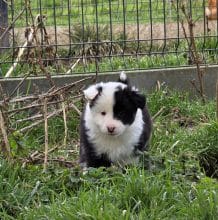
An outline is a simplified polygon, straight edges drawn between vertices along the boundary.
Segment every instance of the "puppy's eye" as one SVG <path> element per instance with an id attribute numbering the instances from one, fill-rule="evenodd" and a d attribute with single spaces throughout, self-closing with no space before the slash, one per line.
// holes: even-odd
<path id="1" fill-rule="evenodd" d="M 106 114 L 105 110 L 104 112 L 103 110 L 101 113 L 102 116 L 105 116 Z"/>

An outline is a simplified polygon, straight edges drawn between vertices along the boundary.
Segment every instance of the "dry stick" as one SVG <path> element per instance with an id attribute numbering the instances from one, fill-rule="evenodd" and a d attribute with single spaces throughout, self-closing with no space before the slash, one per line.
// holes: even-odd
<path id="1" fill-rule="evenodd" d="M 38 96 L 34 95 L 30 95 L 32 96 L 28 96 L 16 98 L 9 100 L 9 103 L 24 102 L 28 100 L 33 100 L 38 99 Z M 0 101 L 0 104 L 2 104 L 2 101 Z"/>
<path id="2" fill-rule="evenodd" d="M 47 167 L 48 159 L 48 124 L 47 109 L 47 98 L 45 98 L 44 101 L 43 111 L 44 115 L 44 123 L 45 139 L 45 143 L 44 158 L 44 167 L 43 171 L 45 172 Z"/>
<path id="3" fill-rule="evenodd" d="M 18 15 L 10 24 L 5 30 L 0 37 L 0 41 L 1 41 L 9 30 L 13 27 L 15 23 L 20 17 L 26 9 L 26 7 L 23 8 L 23 9 Z"/>
<path id="4" fill-rule="evenodd" d="M 17 120 L 16 119 L 16 123 L 20 123 L 28 121 L 32 121 L 36 119 L 39 119 L 43 117 L 43 114 L 38 114 L 34 115 L 30 117 L 25 118 Z M 67 130 L 66 115 L 66 108 L 67 108 L 63 100 L 62 102 L 61 100 L 62 104 L 62 108 L 64 120 L 65 133 L 66 135 L 68 128 Z M 81 112 L 72 102 L 71 104 L 74 109 L 78 114 L 80 116 L 81 116 Z M 48 102 L 47 105 L 48 107 Z M 58 103 L 57 101 L 56 103 Z"/>
<path id="5" fill-rule="evenodd" d="M 17 131 L 20 132 L 22 133 L 27 131 L 40 124 L 44 122 L 44 119 L 37 121 L 30 125 L 23 128 Z M 48 119 L 55 116 L 60 114 L 60 112 L 61 114 L 63 110 L 62 109 L 58 109 L 60 110 L 55 110 L 57 111 L 53 112 L 47 116 L 47 120 Z M 81 112 L 77 109 L 77 110 L 75 108 L 75 105 L 74 104 L 70 104 L 67 108 L 67 110 L 74 109 L 78 114 L 80 113 L 81 115 Z M 79 112 L 77 112 L 77 111 L 78 110 Z"/>
<path id="6" fill-rule="evenodd" d="M 0 84 L 0 98 L 4 99 L 3 100 L 0 106 L 0 126 L 1 130 L 0 130 L 2 134 L 3 139 L 3 143 L 2 150 L 6 157 L 9 159 L 11 158 L 11 151 L 9 142 L 8 137 L 6 125 L 5 118 L 8 117 L 7 112 L 4 116 L 3 111 L 3 110 L 7 109 L 8 105 L 8 100 L 3 90 L 1 83 Z"/>
<path id="7" fill-rule="evenodd" d="M 22 102 L 29 100 L 33 100 L 44 99 L 45 97 L 49 98 L 55 95 L 56 95 L 61 92 L 61 93 L 66 92 L 71 89 L 78 84 L 83 82 L 87 80 L 92 78 L 92 76 L 91 76 L 84 78 L 75 82 L 73 82 L 69 84 L 56 89 L 56 90 L 49 92 L 47 92 L 41 95 L 32 95 L 23 97 L 15 98 L 10 100 L 9 103 Z M 0 104 L 4 103 L 2 102 L 4 101 L 0 101 Z M 79 94 L 78 98 L 80 96 Z"/>
<path id="8" fill-rule="evenodd" d="M 45 156 L 44 152 L 34 151 L 36 152 L 34 152 L 29 156 L 28 157 L 30 158 L 39 157 L 40 155 L 44 157 Z M 56 146 L 48 150 L 48 153 L 50 153 L 57 149 L 59 146 Z"/>
<path id="9" fill-rule="evenodd" d="M 156 90 L 159 91 L 160 91 L 161 87 L 160 81 L 158 79 L 156 83 L 157 85 L 156 86 Z"/>
<path id="10" fill-rule="evenodd" d="M 14 109 L 12 110 L 6 112 L 8 113 L 14 113 L 23 111 L 28 110 L 32 108 L 41 107 L 44 105 L 42 104 L 33 104 L 20 108 Z M 48 102 L 47 105 L 51 105 L 58 104 L 62 102 L 61 100 L 57 100 L 59 101 Z M 13 116 L 13 114 L 9 115 L 12 116 Z"/>
<path id="11" fill-rule="evenodd" d="M 43 25 L 45 27 L 44 23 L 43 22 L 42 15 L 38 14 L 38 16 L 37 14 L 34 20 L 34 18 L 31 7 L 31 3 L 30 0 L 25 0 L 25 4 L 28 10 L 32 23 L 32 29 L 34 32 L 33 38 L 34 38 L 36 45 L 34 48 L 37 53 L 37 50 L 35 49 L 40 49 L 40 45 L 37 38 L 36 34 L 38 30 L 38 29 L 42 29 Z M 42 54 L 38 53 L 38 63 L 40 68 L 43 73 L 45 73 L 46 77 L 47 78 L 49 82 L 51 87 L 55 86 L 54 81 L 52 79 L 50 74 L 46 69 L 43 64 L 41 55 Z"/>
<path id="12" fill-rule="evenodd" d="M 40 104 L 36 103 L 38 104 L 33 104 L 23 107 L 7 111 L 8 114 L 13 113 L 9 116 L 11 117 L 15 114 L 14 113 L 23 111 L 28 110 L 32 108 L 41 107 L 44 105 L 42 104 Z M 83 95 L 81 94 L 76 96 L 71 97 L 72 100 L 74 100 L 74 102 L 79 101 Z M 63 102 L 62 100 L 58 100 L 56 101 L 48 102 L 47 105 L 55 105 Z M 1 105 L 1 101 L 0 103 Z"/>
<path id="13" fill-rule="evenodd" d="M 55 86 L 55 84 L 50 74 L 46 69 L 43 64 L 42 59 L 41 55 L 40 57 L 39 55 L 38 63 L 41 70 L 45 75 L 49 82 L 51 87 Z M 39 47 L 39 45 L 36 46 Z"/>
<path id="14" fill-rule="evenodd" d="M 57 90 L 52 91 L 50 95 L 53 95 L 59 93 L 59 91 L 64 90 L 65 91 L 66 89 L 66 91 L 70 89 L 76 85 L 89 79 L 94 78 L 91 76 L 87 77 L 86 77 L 82 79 L 75 82 L 72 82 L 72 83 L 56 89 Z"/>
<path id="15" fill-rule="evenodd" d="M 190 33 L 190 37 L 191 43 L 193 50 L 194 59 L 196 66 L 197 70 L 198 80 L 200 85 L 199 90 L 200 90 L 203 103 L 205 103 L 206 102 L 205 97 L 204 87 L 203 82 L 203 75 L 205 70 L 202 70 L 201 66 L 200 68 L 200 61 L 201 63 L 200 59 L 199 54 L 198 54 L 195 41 L 193 27 L 194 25 L 191 20 L 190 22 L 189 29 Z"/>
<path id="16" fill-rule="evenodd" d="M 3 114 L 1 108 L 0 110 L 0 120 L 1 132 L 3 137 L 4 143 L 4 145 L 2 149 L 8 159 L 12 158 L 11 157 L 11 153 L 10 146 L 7 133 L 7 130 L 5 126 L 5 122 Z"/>
<path id="17" fill-rule="evenodd" d="M 33 120 L 38 119 L 43 117 L 43 114 L 38 114 L 30 117 L 17 120 L 16 119 L 16 123 L 20 123 Z"/>
<path id="18" fill-rule="evenodd" d="M 35 38 L 36 44 L 36 46 L 39 47 L 38 42 L 36 35 L 37 32 L 40 27 L 41 27 L 39 22 L 38 24 L 38 17 L 41 15 L 37 15 L 35 19 L 35 24 L 33 24 L 31 28 L 28 29 L 31 31 L 29 31 L 26 42 L 24 44 L 19 50 L 18 55 L 15 61 L 9 70 L 6 74 L 5 77 L 9 77 L 11 74 L 15 69 L 18 64 L 19 60 L 20 62 L 21 57 L 26 49 L 27 49 L 27 46 L 31 44 Z M 46 71 L 42 63 L 41 57 L 40 55 L 39 60 L 40 68 L 46 75 L 49 80 L 49 81 L 53 86 L 54 84 L 49 73 Z M 31 10 L 29 5 L 29 10 Z M 32 15 L 31 12 L 30 14 Z"/>
<path id="19" fill-rule="evenodd" d="M 81 112 L 74 104 L 75 103 L 71 103 L 71 107 L 76 111 L 79 116 L 81 116 L 82 113 Z"/>
<path id="20" fill-rule="evenodd" d="M 152 115 L 152 121 L 154 121 L 165 109 L 164 105 L 153 117 Z"/>
<path id="21" fill-rule="evenodd" d="M 64 127 L 64 142 L 63 143 L 64 147 L 66 147 L 67 139 L 68 130 L 67 123 L 66 111 L 66 107 L 64 102 L 64 98 L 62 94 L 61 93 L 60 97 L 62 101 L 62 107 L 63 113 Z"/>
<path id="22" fill-rule="evenodd" d="M 33 158 L 37 156 L 38 154 L 39 156 L 39 151 L 36 151 L 32 153 L 29 157 L 29 158 Z"/>
<path id="23" fill-rule="evenodd" d="M 197 89 L 198 93 L 200 90 L 200 94 L 203 102 L 204 104 L 206 102 L 205 97 L 204 87 L 203 80 L 203 75 L 205 71 L 206 70 L 202 70 L 200 66 L 200 59 L 199 55 L 197 51 L 195 40 L 193 26 L 194 28 L 194 23 L 191 17 L 186 13 L 185 7 L 184 4 L 181 8 L 182 11 L 185 16 L 185 17 L 187 21 L 189 30 L 190 38 L 190 42 L 188 41 L 188 37 L 186 33 L 185 26 L 184 28 L 184 23 L 182 20 L 181 23 L 182 27 L 186 41 L 188 42 L 189 50 L 191 52 L 193 59 L 194 57 L 194 62 L 196 65 L 198 78 L 200 87 L 199 86 L 199 90 Z M 193 84 L 195 82 L 192 82 L 192 86 Z M 195 88 L 197 87 L 195 86 L 194 86 Z"/>
<path id="24" fill-rule="evenodd" d="M 50 153 L 57 149 L 59 146 L 56 146 L 48 150 L 48 153 Z"/>
<path id="25" fill-rule="evenodd" d="M 58 162 L 60 164 L 62 164 L 67 167 L 72 167 L 77 165 L 79 163 L 76 162 L 68 161 L 61 158 L 54 158 L 52 159 L 48 159 L 49 161 Z"/>
<path id="26" fill-rule="evenodd" d="M 3 99 L 3 101 L 0 101 L 0 107 L 2 105 L 3 106 L 7 106 L 8 102 L 8 99 L 5 94 L 1 84 L 0 82 L 0 99 Z"/>
<path id="27" fill-rule="evenodd" d="M 58 162 L 58 163 L 63 165 L 67 167 L 72 167 L 77 165 L 77 162 L 68 161 L 61 158 L 48 158 L 48 161 L 54 162 Z M 43 158 L 38 155 L 39 157 L 32 158 L 30 159 L 26 159 L 22 166 L 22 167 L 26 165 L 28 163 L 33 163 L 39 161 L 44 161 L 44 158 Z"/>
<path id="28" fill-rule="evenodd" d="M 11 94 L 10 95 L 11 98 L 18 90 L 26 79 L 30 74 L 29 72 L 28 74 L 26 74 L 23 78 L 18 84 Z"/>
<path id="29" fill-rule="evenodd" d="M 195 80 L 191 80 L 190 82 L 197 92 L 197 94 L 198 92 L 201 97 L 201 92 L 199 88 L 197 87 L 196 82 Z"/>
<path id="30" fill-rule="evenodd" d="M 55 84 L 52 78 L 51 77 L 50 73 L 47 71 L 43 64 L 42 58 L 40 53 L 38 53 L 38 63 L 41 70 L 45 75 L 49 82 L 51 87 L 54 87 L 55 85 Z M 43 19 L 41 19 L 42 14 L 41 16 L 40 14 L 36 16 L 35 21 L 34 28 L 35 26 L 41 29 L 42 27 L 43 25 L 44 27 Z M 37 47 L 39 49 L 40 49 L 40 45 L 37 38 L 36 34 L 35 33 L 34 38 L 36 43 L 36 47 L 34 48 L 36 52 Z M 34 20 L 33 17 L 32 11 L 30 5 L 30 1 L 28 1 L 29 5 L 29 9 L 30 17 L 31 17 L 33 21 Z"/>
<path id="31" fill-rule="evenodd" d="M 80 57 L 70 68 L 67 72 L 66 74 L 70 74 L 76 66 L 80 60 Z"/>
<path id="32" fill-rule="evenodd" d="M 44 161 L 44 157 L 45 157 L 44 153 L 40 153 L 39 151 L 34 151 L 34 152 L 30 154 L 27 158 L 23 159 L 25 158 L 21 158 L 22 162 L 23 160 L 24 162 L 22 165 L 23 168 L 25 166 L 27 162 L 31 162 L 31 161 L 33 162 L 37 160 L 41 160 L 40 159 Z M 48 154 L 52 152 L 58 148 L 58 146 L 56 146 L 53 148 L 48 150 Z M 49 159 L 48 160 L 49 162 Z"/>
<path id="33" fill-rule="evenodd" d="M 32 42 L 34 38 L 34 34 L 35 36 L 34 31 L 32 27 L 30 30 L 30 32 L 27 37 L 27 39 L 23 46 L 19 49 L 18 55 L 16 59 L 11 67 L 8 71 L 5 76 L 7 78 L 8 76 L 9 78 L 11 74 L 15 69 L 19 62 L 21 58 L 21 57 L 29 44 L 32 43 Z"/>
<path id="34" fill-rule="evenodd" d="M 218 81 L 217 79 L 216 86 L 216 112 L 217 122 L 218 120 Z"/>

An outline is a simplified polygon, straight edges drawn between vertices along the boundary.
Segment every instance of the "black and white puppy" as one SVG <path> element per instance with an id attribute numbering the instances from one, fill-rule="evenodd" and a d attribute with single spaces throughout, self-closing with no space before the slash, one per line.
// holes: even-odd
<path id="1" fill-rule="evenodd" d="M 84 167 L 98 167 L 103 166 L 107 167 L 113 164 L 119 164 L 124 165 L 138 162 L 139 156 L 139 152 L 146 150 L 151 133 L 152 125 L 150 116 L 146 106 L 145 96 L 139 93 L 135 88 L 130 86 L 126 74 L 122 72 L 118 82 L 99 83 L 91 86 L 84 90 L 84 94 L 88 102 L 85 108 L 81 119 L 80 130 L 80 164 Z"/>

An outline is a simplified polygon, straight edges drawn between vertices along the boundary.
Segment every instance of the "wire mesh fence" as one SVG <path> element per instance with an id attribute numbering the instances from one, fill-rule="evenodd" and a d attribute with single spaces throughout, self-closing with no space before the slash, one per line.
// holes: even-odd
<path id="1" fill-rule="evenodd" d="M 45 69 L 53 74 L 63 74 L 100 72 L 109 72 L 123 70 L 138 70 L 154 68 L 165 68 L 195 65 L 190 51 L 191 45 L 194 40 L 201 64 L 217 64 L 218 37 L 217 0 L 211 0 L 94 0 L 31 0 L 0 0 L 0 76 L 40 75 Z M 193 37 L 189 30 L 193 28 Z"/>

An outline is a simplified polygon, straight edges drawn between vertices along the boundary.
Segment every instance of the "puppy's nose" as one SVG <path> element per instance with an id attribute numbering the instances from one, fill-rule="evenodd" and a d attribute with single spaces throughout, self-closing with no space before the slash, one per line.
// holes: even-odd
<path id="1" fill-rule="evenodd" d="M 113 133 L 115 129 L 115 127 L 113 126 L 107 126 L 107 129 L 109 133 Z"/>

